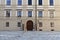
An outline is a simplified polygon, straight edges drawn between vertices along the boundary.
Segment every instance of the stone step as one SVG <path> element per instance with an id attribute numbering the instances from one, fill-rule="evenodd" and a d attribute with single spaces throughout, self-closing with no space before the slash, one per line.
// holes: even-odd
<path id="1" fill-rule="evenodd" d="M 26 31 L 28 32 L 20 31 L 11 31 L 13 32 L 9 31 L 1 31 L 0 34 L 0 40 L 60 40 L 60 32 L 46 32 L 34 31 Z"/>

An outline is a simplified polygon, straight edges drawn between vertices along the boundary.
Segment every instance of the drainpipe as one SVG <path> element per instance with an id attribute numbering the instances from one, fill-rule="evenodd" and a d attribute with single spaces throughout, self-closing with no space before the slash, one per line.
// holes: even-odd
<path id="1" fill-rule="evenodd" d="M 35 29 L 37 32 L 37 0 L 35 0 Z"/>
<path id="2" fill-rule="evenodd" d="M 21 31 L 22 29 L 22 19 L 21 21 Z"/>

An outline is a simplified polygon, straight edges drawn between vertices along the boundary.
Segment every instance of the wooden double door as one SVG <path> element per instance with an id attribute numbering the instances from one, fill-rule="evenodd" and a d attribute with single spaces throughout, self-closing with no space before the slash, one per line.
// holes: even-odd
<path id="1" fill-rule="evenodd" d="M 28 23 L 26 24 L 27 26 L 26 25 L 27 31 L 33 31 L 33 22 L 31 20 L 26 22 Z"/>

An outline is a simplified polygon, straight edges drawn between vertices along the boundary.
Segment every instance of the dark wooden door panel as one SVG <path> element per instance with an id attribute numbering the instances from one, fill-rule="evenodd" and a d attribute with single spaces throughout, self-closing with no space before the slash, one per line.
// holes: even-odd
<path id="1" fill-rule="evenodd" d="M 32 21 L 28 21 L 27 24 L 27 29 L 28 31 L 32 31 L 33 29 L 33 22 Z"/>

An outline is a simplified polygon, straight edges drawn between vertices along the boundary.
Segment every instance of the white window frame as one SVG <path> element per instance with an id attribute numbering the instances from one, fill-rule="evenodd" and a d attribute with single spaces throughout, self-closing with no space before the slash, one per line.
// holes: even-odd
<path id="1" fill-rule="evenodd" d="M 21 18 L 23 15 L 23 11 L 21 10 L 20 9 L 21 13 Z M 17 13 L 19 10 L 16 11 L 16 16 L 18 16 Z"/>
<path id="2" fill-rule="evenodd" d="M 34 1 L 35 0 L 32 0 L 32 6 Z M 28 0 L 27 0 L 27 4 L 28 4 Z"/>
<path id="3" fill-rule="evenodd" d="M 48 16 L 50 19 L 50 11 L 48 11 Z M 54 13 L 54 18 L 55 16 L 55 11 L 53 11 Z"/>
<path id="4" fill-rule="evenodd" d="M 55 0 L 53 0 L 53 6 L 50 6 L 50 0 L 48 0 L 48 6 L 50 7 L 54 7 L 55 3 Z"/>
<path id="5" fill-rule="evenodd" d="M 6 5 L 7 4 L 7 0 L 5 0 L 5 5 L 8 6 L 8 7 L 12 5 L 12 0 L 11 1 L 11 5 Z"/>
<path id="6" fill-rule="evenodd" d="M 18 5 L 18 0 L 16 0 L 16 5 L 20 6 Z M 22 5 L 23 5 L 23 0 L 22 0 Z M 21 6 L 21 5 L 20 5 Z"/>
<path id="7" fill-rule="evenodd" d="M 32 11 L 32 18 L 34 15 L 33 14 L 33 10 L 27 10 L 27 18 L 28 16 L 28 11 Z"/>
<path id="8" fill-rule="evenodd" d="M 38 5 L 38 1 L 40 0 L 37 0 L 37 5 L 39 6 L 43 6 L 44 4 L 44 0 L 42 0 L 42 5 Z"/>
<path id="9" fill-rule="evenodd" d="M 10 9 L 10 16 L 12 16 L 12 11 Z M 4 16 L 6 16 L 6 12 L 7 10 L 4 11 Z"/>
<path id="10" fill-rule="evenodd" d="M 42 11 L 42 17 L 44 17 L 44 11 L 43 10 L 39 10 Z M 39 17 L 38 13 L 40 12 L 38 10 L 37 12 L 37 17 Z"/>

